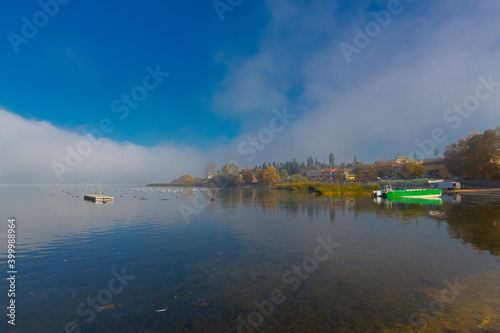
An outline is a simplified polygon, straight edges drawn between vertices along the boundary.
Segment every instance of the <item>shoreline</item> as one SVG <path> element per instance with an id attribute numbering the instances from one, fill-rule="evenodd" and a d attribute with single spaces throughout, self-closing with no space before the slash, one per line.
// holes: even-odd
<path id="1" fill-rule="evenodd" d="M 460 194 L 467 194 L 474 195 L 489 196 L 500 197 L 500 188 L 494 188 L 478 187 L 476 188 L 469 188 L 450 191 L 447 193 Z"/>
<path id="2" fill-rule="evenodd" d="M 296 192 L 309 193 L 330 196 L 365 196 L 372 195 L 374 190 L 378 189 L 380 187 L 377 183 L 362 184 L 349 183 L 345 184 L 311 183 L 281 183 L 266 188 L 270 189 L 283 190 Z M 468 188 L 449 191 L 444 191 L 442 193 L 486 196 L 500 197 L 500 188 L 477 185 L 466 185 Z M 146 184 L 147 187 L 194 187 L 213 188 L 213 186 L 207 186 L 204 184 L 185 184 L 163 183 L 153 183 L 149 184 Z M 267 186 L 245 185 L 247 186 L 237 186 L 233 188 L 263 188 Z"/>

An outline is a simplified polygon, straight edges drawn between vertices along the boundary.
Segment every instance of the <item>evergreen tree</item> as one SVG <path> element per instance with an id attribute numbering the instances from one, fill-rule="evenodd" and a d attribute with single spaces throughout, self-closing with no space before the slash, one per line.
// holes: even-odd
<path id="1" fill-rule="evenodd" d="M 299 167 L 299 165 L 295 158 L 294 157 L 292 164 L 292 169 L 291 167 L 292 172 L 289 174 L 292 175 L 300 172 Z"/>
<path id="2" fill-rule="evenodd" d="M 311 156 L 307 158 L 307 167 L 311 168 L 312 167 L 314 166 L 314 160 L 312 156 Z"/>
<path id="3" fill-rule="evenodd" d="M 335 163 L 335 157 L 333 153 L 330 153 L 329 156 L 329 163 L 331 167 L 334 167 Z"/>

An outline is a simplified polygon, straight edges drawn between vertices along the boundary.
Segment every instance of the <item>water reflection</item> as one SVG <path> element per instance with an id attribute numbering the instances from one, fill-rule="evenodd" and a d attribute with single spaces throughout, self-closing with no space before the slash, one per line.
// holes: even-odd
<path id="1" fill-rule="evenodd" d="M 269 191 L 264 192 L 254 189 L 248 191 L 244 191 L 235 197 L 234 193 L 227 193 L 223 197 L 227 202 L 224 207 L 228 210 L 243 199 L 243 206 L 251 206 L 264 212 L 279 212 L 299 216 L 304 214 L 311 218 L 320 217 L 328 211 L 330 222 L 334 222 L 338 211 L 344 212 L 351 211 L 356 221 L 360 212 L 372 212 L 379 216 L 396 216 L 401 224 L 419 224 L 419 218 L 434 219 L 439 227 L 445 221 L 450 237 L 461 240 L 464 245 L 471 244 L 476 250 L 487 251 L 493 255 L 500 256 L 500 205 L 497 201 L 474 197 L 462 200 L 463 196 L 459 194 L 445 195 L 441 198 L 397 198 L 390 200 L 379 198 L 368 198 L 364 197 L 350 198 L 319 197 L 291 192 Z M 233 198 L 230 205 L 229 198 Z M 370 204 L 371 200 L 375 205 Z"/>
<path id="2" fill-rule="evenodd" d="M 418 222 L 418 216 L 426 216 L 436 219 L 437 223 L 446 222 L 450 237 L 461 240 L 464 245 L 470 244 L 474 248 L 481 251 L 487 251 L 491 254 L 496 256 L 500 255 L 500 205 L 493 200 L 488 201 L 483 198 L 479 198 L 471 197 L 462 204 L 462 196 L 458 194 L 453 196 L 445 196 L 446 200 L 413 199 L 393 201 L 384 201 L 379 204 L 385 204 L 385 208 L 394 214 L 400 216 L 400 220 L 405 223 Z"/>
<path id="3" fill-rule="evenodd" d="M 370 197 L 347 198 L 320 197 L 301 193 L 255 189 L 230 190 L 178 189 L 108 186 L 105 191 L 115 196 L 114 205 L 90 205 L 76 198 L 85 188 L 67 187 L 0 188 L 2 210 L 18 218 L 20 231 L 19 242 L 22 267 L 19 315 L 23 319 L 17 332 L 60 332 L 68 321 L 76 320 L 84 332 L 234 332 L 238 324 L 236 317 L 256 311 L 255 301 L 263 302 L 276 287 L 288 293 L 286 303 L 278 307 L 261 327 L 261 331 L 288 332 L 308 332 L 413 331 L 407 317 L 430 302 L 443 290 L 443 280 L 452 280 L 458 276 L 468 288 L 453 304 L 447 305 L 446 314 L 435 319 L 429 331 L 442 331 L 446 328 L 471 332 L 487 314 L 492 316 L 487 328 L 500 331 L 499 317 L 492 314 L 500 313 L 498 282 L 500 275 L 500 206 L 498 202 L 467 196 L 443 196 L 442 200 L 427 201 L 374 201 Z M 86 323 L 75 311 L 80 302 L 94 296 L 109 283 L 111 270 L 123 268 L 136 277 L 113 301 L 114 306 L 97 313 L 94 322 Z M 329 235 L 342 246 L 292 293 L 281 276 L 314 252 L 317 237 Z M 186 224 L 179 210 L 181 203 L 194 208 L 195 199 L 210 202 L 191 216 L 191 224 Z M 0 269 L 5 271 L 5 256 L 0 261 Z M 0 326 L 0 331 L 11 332 L 8 327 Z"/>
<path id="4" fill-rule="evenodd" d="M 448 231 L 450 236 L 461 241 L 465 245 L 469 244 L 474 248 L 480 251 L 486 251 L 493 255 L 500 256 L 500 205 L 482 200 L 478 200 L 465 205 L 452 205 L 447 211 L 446 221 L 448 225 Z"/>

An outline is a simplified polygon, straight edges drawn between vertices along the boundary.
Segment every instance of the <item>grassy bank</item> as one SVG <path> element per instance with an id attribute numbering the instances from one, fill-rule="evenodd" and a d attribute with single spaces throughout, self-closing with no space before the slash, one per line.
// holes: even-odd
<path id="1" fill-rule="evenodd" d="M 336 184 L 328 184 L 316 182 L 317 183 L 287 183 L 275 185 L 274 188 L 278 189 L 295 191 L 316 193 L 324 195 L 371 195 L 374 190 L 378 190 L 379 186 L 376 184 L 360 184 L 356 183 Z"/>

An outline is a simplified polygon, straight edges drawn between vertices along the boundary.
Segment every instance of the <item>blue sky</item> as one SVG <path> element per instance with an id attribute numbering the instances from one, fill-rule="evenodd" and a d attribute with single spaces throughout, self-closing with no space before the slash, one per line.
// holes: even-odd
<path id="1" fill-rule="evenodd" d="M 110 119 L 114 129 L 105 134 L 105 144 L 97 146 L 63 177 L 63 182 L 80 182 L 96 174 L 115 182 L 169 180 L 186 171 L 201 177 L 206 162 L 215 161 L 219 166 L 232 159 L 242 166 L 296 158 L 304 161 L 310 154 L 323 160 L 333 151 L 339 161 L 352 161 L 354 156 L 367 162 L 401 153 L 408 154 L 435 146 L 442 152 L 447 144 L 475 130 L 480 131 L 499 125 L 500 88 L 494 85 L 493 91 L 469 112 L 446 111 L 471 99 L 483 79 L 499 83 L 500 3 L 493 1 L 366 1 L 245 1 L 219 1 L 232 10 L 224 12 L 222 21 L 211 1 L 150 1 L 143 3 L 132 1 L 70 1 L 66 4 L 44 0 L 40 3 L 58 4 L 58 12 L 40 25 L 36 34 L 13 48 L 12 34 L 23 37 L 24 16 L 31 22 L 43 19 L 42 8 L 38 1 L 7 2 L 0 12 L 0 105 L 2 122 L 0 150 L 9 162 L 0 166 L 0 183 L 23 181 L 49 183 L 62 181 L 54 174 L 53 161 L 64 164 L 69 146 L 76 150 L 86 131 L 98 128 L 103 119 Z M 123 120 L 112 106 L 114 101 L 142 86 L 148 67 L 170 73 L 136 105 Z M 267 128 L 275 115 L 274 109 L 284 110 L 296 117 L 251 158 L 243 153 L 250 135 L 256 136 Z M 146 159 L 152 167 L 139 176 L 137 166 L 123 170 L 123 178 L 104 172 L 140 158 Z M 356 29 L 370 35 L 356 52 L 345 56 L 345 45 L 356 46 Z M 445 140 L 435 140 L 432 133 L 437 130 Z"/>
<path id="2" fill-rule="evenodd" d="M 248 54 L 256 50 L 258 30 L 255 25 L 263 25 L 266 19 L 265 15 L 252 15 L 260 7 L 248 3 L 227 17 L 225 24 L 221 23 L 210 2 L 200 5 L 184 2 L 149 1 L 145 3 L 126 1 L 122 2 L 72 1 L 65 5 L 60 5 L 59 13 L 26 44 L 19 45 L 19 54 L 13 53 L 8 39 L 4 39 L 3 61 L 2 76 L 10 79 L 1 83 L 2 103 L 6 108 L 26 117 L 49 121 L 58 126 L 76 129 L 82 126 L 92 126 L 105 114 L 111 114 L 110 105 L 113 100 L 139 83 L 145 74 L 144 67 L 160 64 L 162 69 L 171 73 L 171 77 L 150 95 L 110 137 L 117 140 L 129 140 L 150 146 L 164 140 L 171 140 L 190 144 L 207 140 L 216 142 L 234 137 L 238 132 L 238 122 L 224 117 L 214 116 L 210 103 L 211 91 L 224 74 L 224 65 L 214 62 L 214 57 L 220 49 L 230 48 L 235 52 Z M 23 15 L 29 18 L 41 9 L 35 0 L 9 4 L 9 10 L 3 10 L 0 17 L 4 28 L 20 35 Z M 193 135 L 182 136 L 183 130 Z"/>

